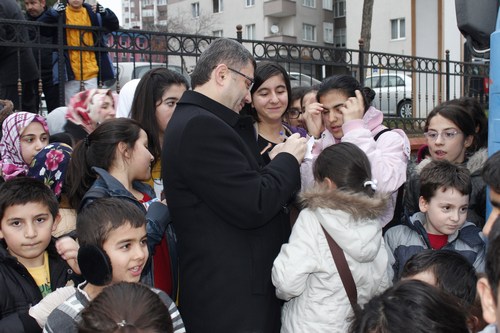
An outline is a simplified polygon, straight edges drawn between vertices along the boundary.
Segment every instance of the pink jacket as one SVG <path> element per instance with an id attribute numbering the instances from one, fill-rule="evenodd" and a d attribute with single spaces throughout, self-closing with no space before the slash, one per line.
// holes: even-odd
<path id="1" fill-rule="evenodd" d="M 398 189 L 406 180 L 406 170 L 411 151 L 410 143 L 404 131 L 396 129 L 385 133 L 379 137 L 376 142 L 373 137 L 382 130 L 386 128 L 382 123 L 383 119 L 383 113 L 371 106 L 367 111 L 362 119 L 345 122 L 342 127 L 344 135 L 340 141 L 335 139 L 329 131 L 325 130 L 322 134 L 322 138 L 317 141 L 313 149 L 313 159 L 305 159 L 301 166 L 301 173 L 302 191 L 310 189 L 313 185 L 314 181 L 312 171 L 312 167 L 315 159 L 324 148 L 340 142 L 350 142 L 356 145 L 365 152 L 371 164 L 372 172 L 372 178 L 377 180 L 377 192 L 392 193 L 392 200 L 389 200 L 387 210 L 381 219 L 383 226 L 389 222 L 392 218 Z"/>

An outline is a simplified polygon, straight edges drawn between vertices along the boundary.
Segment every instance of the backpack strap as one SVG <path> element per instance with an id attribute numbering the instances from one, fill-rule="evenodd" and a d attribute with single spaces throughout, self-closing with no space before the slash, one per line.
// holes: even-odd
<path id="1" fill-rule="evenodd" d="M 335 241 L 322 226 L 322 229 L 324 233 L 328 243 L 335 265 L 340 276 L 341 280 L 350 302 L 352 307 L 355 312 L 360 308 L 357 302 L 357 289 L 351 272 L 346 259 L 344 252 L 340 247 Z"/>
<path id="2" fill-rule="evenodd" d="M 389 131 L 391 131 L 391 129 L 390 128 L 386 128 L 384 129 L 379 132 L 373 137 L 375 142 L 376 141 L 377 141 L 381 135 Z"/>

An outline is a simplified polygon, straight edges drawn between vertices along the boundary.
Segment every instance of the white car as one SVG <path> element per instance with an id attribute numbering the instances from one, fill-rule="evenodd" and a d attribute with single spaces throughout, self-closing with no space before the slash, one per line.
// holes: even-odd
<path id="1" fill-rule="evenodd" d="M 147 62 L 122 62 L 117 64 L 119 66 L 114 65 L 117 72 L 116 75 L 119 79 L 120 84 L 120 88 L 124 86 L 124 84 L 133 79 L 137 79 L 142 78 L 142 76 L 150 70 L 154 68 L 164 67 L 168 67 L 168 69 L 179 73 L 183 75 L 190 85 L 190 78 L 186 71 L 182 71 L 182 67 L 175 65 L 168 65 L 168 66 L 164 63 L 159 63 L 155 62 L 151 63 Z M 116 90 L 116 80 L 113 80 L 113 82 L 106 82 L 105 84 L 108 89 Z"/>
<path id="2" fill-rule="evenodd" d="M 288 72 L 292 89 L 293 87 L 304 86 L 311 86 L 318 85 L 322 82 L 308 75 L 297 72 Z"/>
<path id="3" fill-rule="evenodd" d="M 369 76 L 365 78 L 365 86 L 369 87 L 375 91 L 376 95 L 372 103 L 377 108 L 381 110 L 385 114 L 391 116 L 398 116 L 404 118 L 409 118 L 413 117 L 412 102 L 412 79 L 410 76 L 399 73 L 382 73 L 384 74 Z"/>

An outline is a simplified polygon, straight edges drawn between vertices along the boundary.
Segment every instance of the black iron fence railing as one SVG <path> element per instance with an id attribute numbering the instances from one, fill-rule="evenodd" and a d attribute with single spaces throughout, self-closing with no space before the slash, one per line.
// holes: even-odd
<path id="1" fill-rule="evenodd" d="M 386 114 L 386 123 L 390 126 L 404 129 L 409 135 L 421 133 L 425 116 L 440 102 L 464 96 L 470 96 L 477 99 L 486 108 L 488 103 L 489 63 L 472 61 L 468 62 L 452 61 L 447 50 L 444 59 L 434 59 L 369 51 L 365 51 L 361 40 L 358 49 L 351 49 L 242 39 L 241 26 L 237 26 L 236 38 L 252 52 L 257 61 L 272 60 L 284 66 L 290 74 L 293 86 L 300 85 L 315 85 L 326 77 L 336 74 L 348 74 L 353 75 L 377 93 L 373 103 Z M 86 51 L 107 52 L 111 59 L 116 72 L 114 80 L 108 81 L 98 80 L 100 86 L 111 87 L 119 91 L 128 80 L 141 77 L 151 67 L 164 66 L 188 76 L 196 64 L 198 58 L 204 50 L 216 37 L 137 30 L 119 30 L 111 33 L 95 27 L 68 26 L 61 23 L 53 25 L 41 23 L 0 19 L 0 50 L 7 48 L 21 49 L 31 48 L 37 65 L 44 63 L 43 57 L 52 55 L 54 59 L 63 59 L 68 51 Z M 71 28 L 80 30 L 81 46 L 67 46 L 63 43 L 65 30 Z M 51 65 L 58 69 L 59 83 L 64 81 L 64 62 L 56 61 Z M 93 34 L 94 45 L 87 45 L 83 42 L 85 34 Z M 64 87 L 59 85 L 60 101 L 64 101 Z M 18 77 L 19 94 L 22 98 L 22 78 Z M 39 94 L 42 95 L 41 70 L 39 76 Z M 23 66 L 18 56 L 16 66 Z M 50 42 L 46 43 L 49 35 Z M 98 57 L 98 62 L 103 61 Z"/>

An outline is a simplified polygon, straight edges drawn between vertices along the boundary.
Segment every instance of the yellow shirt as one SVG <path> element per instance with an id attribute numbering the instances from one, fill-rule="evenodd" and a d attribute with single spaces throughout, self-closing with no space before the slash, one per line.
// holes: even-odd
<path id="1" fill-rule="evenodd" d="M 35 281 L 40 290 L 43 298 L 51 292 L 50 275 L 49 266 L 48 253 L 46 250 L 44 253 L 44 265 L 37 267 L 26 268 Z"/>
<path id="2" fill-rule="evenodd" d="M 69 55 L 71 67 L 75 76 L 75 80 L 88 80 L 98 76 L 99 69 L 97 63 L 94 51 L 89 51 L 69 50 Z M 66 29 L 67 46 L 94 46 L 94 38 L 91 31 L 72 29 Z M 86 8 L 82 7 L 77 10 L 67 5 L 66 10 L 66 24 L 71 25 L 86 26 L 91 27 L 91 22 L 90 17 L 87 12 Z M 83 33 L 82 40 L 80 40 L 82 31 Z"/>

